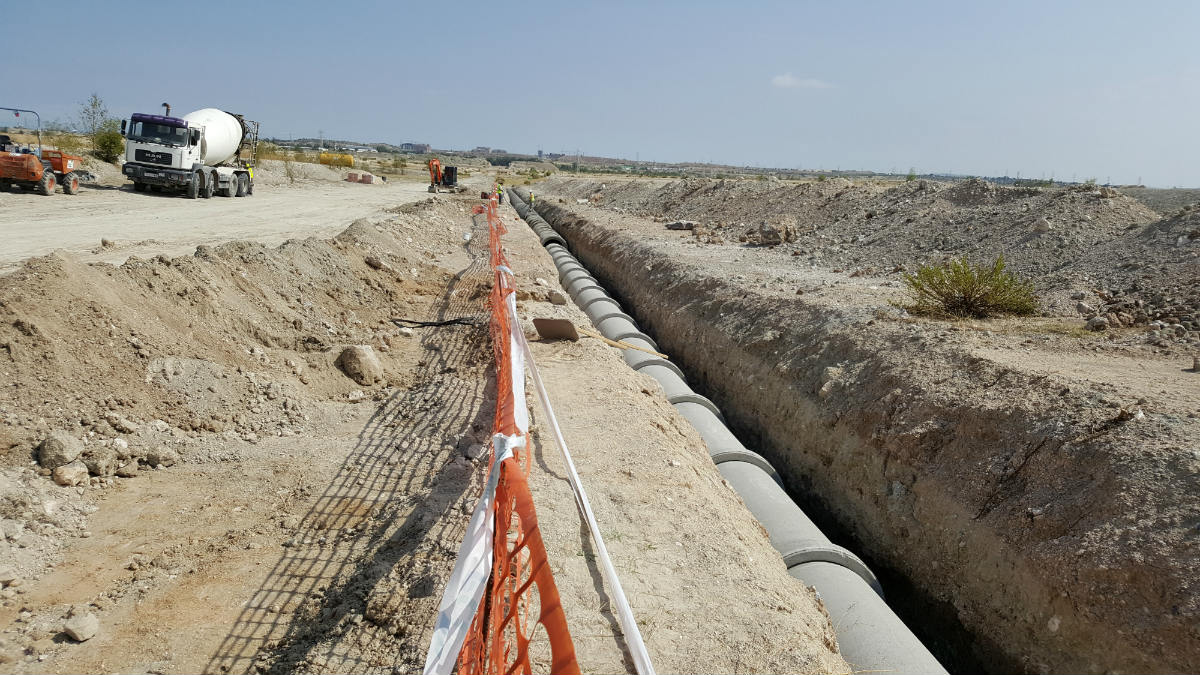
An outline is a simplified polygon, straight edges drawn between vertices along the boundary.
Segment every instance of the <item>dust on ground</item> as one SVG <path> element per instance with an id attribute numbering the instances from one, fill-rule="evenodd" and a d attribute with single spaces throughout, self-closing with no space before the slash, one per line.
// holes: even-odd
<path id="1" fill-rule="evenodd" d="M 127 258 L 119 267 L 60 252 L 26 261 L 0 280 L 0 465 L 0 586 L 0 662 L 11 672 L 414 672 L 422 665 L 437 606 L 483 477 L 484 464 L 470 458 L 489 437 L 494 396 L 484 302 L 490 285 L 485 230 L 470 214 L 470 199 L 438 196 L 359 219 L 335 237 L 204 244 L 190 254 Z M 533 344 L 652 656 L 666 669 L 843 672 L 835 635 L 813 592 L 791 579 L 762 531 L 712 466 L 700 440 L 675 413 L 652 380 L 633 374 L 615 352 L 594 342 Z M 535 414 L 533 489 L 547 546 L 585 672 L 624 671 L 628 659 L 556 453 Z M 535 239 L 506 208 L 523 317 L 561 315 L 585 322 L 582 312 L 550 303 L 555 268 Z M 464 322 L 438 327 L 399 327 L 394 318 Z"/>
<path id="2" fill-rule="evenodd" d="M 222 243 L 234 239 L 258 241 L 274 246 L 290 238 L 311 236 L 332 237 L 355 218 L 375 216 L 384 208 L 425 199 L 427 182 L 414 174 L 398 181 L 355 184 L 342 181 L 346 172 L 317 164 L 293 162 L 294 181 L 288 179 L 282 162 L 266 159 L 256 169 L 254 194 L 248 197 L 189 200 L 180 194 L 136 192 L 117 166 L 89 158 L 87 168 L 100 176 L 98 182 L 82 184 L 79 194 L 68 196 L 59 191 L 47 196 L 24 190 L 0 191 L 0 231 L 6 243 L 0 251 L 0 274 L 14 271 L 24 259 L 61 249 L 86 262 L 120 263 L 131 256 L 178 255 L 192 252 L 197 245 Z"/>

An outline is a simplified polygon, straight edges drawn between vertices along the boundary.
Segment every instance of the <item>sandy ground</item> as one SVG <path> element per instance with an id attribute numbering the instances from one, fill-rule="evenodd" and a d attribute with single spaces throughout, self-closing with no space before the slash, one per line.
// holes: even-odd
<path id="1" fill-rule="evenodd" d="M 426 183 L 416 179 L 368 185 L 329 181 L 312 181 L 294 185 L 256 185 L 254 195 L 247 198 L 213 198 L 206 200 L 189 200 L 180 195 L 134 192 L 130 183 L 84 185 L 77 195 L 0 192 L 0 234 L 6 243 L 0 250 L 0 273 L 12 272 L 23 259 L 63 249 L 85 260 L 119 264 L 130 256 L 177 255 L 191 252 L 196 246 L 240 239 L 276 245 L 288 239 L 310 236 L 332 237 L 352 220 L 377 214 L 381 209 L 427 198 Z M 101 248 L 101 239 L 108 239 L 115 245 Z"/>
<path id="2" fill-rule="evenodd" d="M 464 459 L 464 450 L 487 438 L 492 416 L 491 350 L 484 325 L 453 325 L 403 331 L 390 318 L 481 320 L 487 288 L 486 233 L 469 214 L 470 198 L 445 194 L 397 209 L 420 188 L 317 184 L 269 189 L 230 206 L 253 205 L 267 226 L 249 232 L 255 241 L 220 244 L 186 255 L 131 259 L 117 267 L 67 252 L 30 260 L 0 280 L 0 450 L 4 459 L 0 484 L 0 566 L 18 578 L 0 590 L 0 669 L 10 672 L 417 672 L 422 664 L 442 587 L 449 574 L 486 465 Z M 587 341 L 532 345 L 619 572 L 659 671 L 766 672 L 849 672 L 815 593 L 789 577 L 762 530 L 713 467 L 700 440 L 675 412 L 652 380 L 633 373 L 610 347 Z M 599 574 L 541 411 L 536 410 L 531 483 L 547 548 L 584 672 L 622 672 L 631 667 Z M 119 450 L 141 468 L 130 478 L 98 473 L 76 487 L 56 487 L 32 459 L 38 441 L 54 429 L 84 440 L 88 460 Z M 531 232 L 505 207 L 522 317 L 559 315 L 587 322 L 580 311 L 548 302 L 557 274 Z M 150 237 L 192 221 L 193 207 L 229 207 L 118 191 L 96 192 L 116 212 L 132 202 L 167 206 L 142 213 Z M 372 345 L 382 364 L 383 378 L 367 385 L 350 380 L 334 362 L 345 345 Z M 333 239 L 296 240 L 278 224 L 306 211 L 310 193 L 323 205 L 326 223 L 310 213 L 310 227 L 341 232 Z M 61 631 L 71 611 L 98 616 L 101 629 L 91 640 L 77 644 Z M 145 457 L 166 447 L 179 462 L 159 466 Z M 262 244 L 275 236 L 289 241 L 276 248 Z"/>

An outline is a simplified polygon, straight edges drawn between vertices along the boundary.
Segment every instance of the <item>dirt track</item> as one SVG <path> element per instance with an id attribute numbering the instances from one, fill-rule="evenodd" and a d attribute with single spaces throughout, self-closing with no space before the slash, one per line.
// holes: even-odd
<path id="1" fill-rule="evenodd" d="M 13 271 L 22 259 L 64 249 L 87 262 L 100 261 L 118 264 L 132 255 L 144 257 L 190 253 L 198 245 L 245 239 L 275 246 L 290 238 L 334 235 L 354 219 L 373 215 L 383 208 L 427 198 L 426 183 L 414 180 L 368 185 L 327 181 L 290 185 L 259 184 L 250 198 L 215 198 L 193 201 L 178 195 L 133 192 L 129 184 L 110 180 L 109 184 L 83 186 L 78 195 L 68 197 L 59 192 L 47 197 L 30 192 L 0 192 L 0 231 L 6 244 L 0 249 L 0 274 Z M 101 248 L 102 238 L 115 243 L 111 248 Z"/>

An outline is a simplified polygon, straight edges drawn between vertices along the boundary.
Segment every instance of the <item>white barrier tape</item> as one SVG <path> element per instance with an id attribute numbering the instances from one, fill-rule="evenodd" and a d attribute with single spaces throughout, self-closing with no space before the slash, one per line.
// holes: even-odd
<path id="1" fill-rule="evenodd" d="M 603 576 L 613 592 L 613 601 L 617 609 L 617 616 L 638 675 L 654 675 L 655 672 L 631 608 L 629 605 L 609 556 L 587 497 L 552 408 L 528 343 L 518 328 L 520 324 L 512 293 L 509 297 L 510 326 L 526 360 L 540 401 L 547 414 L 548 420 L 568 471 L 568 477 L 579 508 L 584 517 L 591 535 L 595 542 Z"/>
<path id="2" fill-rule="evenodd" d="M 453 670 L 469 628 L 477 612 L 492 571 L 495 497 L 502 462 L 513 456 L 513 449 L 525 445 L 523 435 L 507 436 L 496 434 L 493 438 L 495 456 L 484 492 L 474 509 L 452 573 L 444 591 L 424 669 L 424 675 L 449 675 Z"/>
<path id="3" fill-rule="evenodd" d="M 529 423 L 529 412 L 526 404 L 525 391 L 525 352 L 522 347 L 525 343 L 524 335 L 519 320 L 513 319 L 509 321 L 510 357 L 515 424 L 522 435 L 528 433 Z M 516 317 L 516 306 L 515 293 L 509 292 L 505 297 L 507 306 L 511 317 Z"/>

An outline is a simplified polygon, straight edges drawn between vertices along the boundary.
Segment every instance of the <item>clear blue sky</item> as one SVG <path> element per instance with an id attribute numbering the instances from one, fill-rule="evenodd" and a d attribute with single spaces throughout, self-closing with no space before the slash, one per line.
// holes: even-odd
<path id="1" fill-rule="evenodd" d="M 3 105 L 36 108 L 49 118 L 67 118 L 92 90 L 100 93 L 116 116 L 155 111 L 166 100 L 180 113 L 211 105 L 260 119 L 266 136 L 316 136 L 390 142 L 426 142 L 442 148 L 501 147 L 513 151 L 575 152 L 663 161 L 708 161 L 766 166 L 942 172 L 1106 180 L 1200 187 L 1200 2 L 722 2 L 337 2 L 205 2 L 190 3 L 30 2 L 6 5 L 6 42 L 18 33 L 36 34 L 45 51 L 17 50 L 5 57 Z"/>

